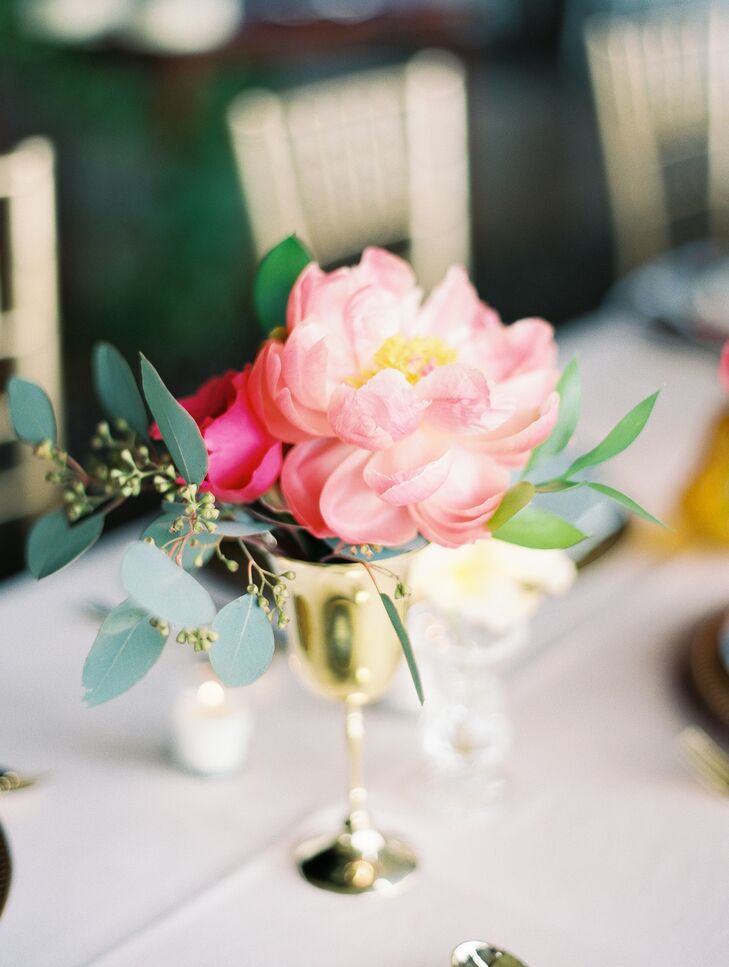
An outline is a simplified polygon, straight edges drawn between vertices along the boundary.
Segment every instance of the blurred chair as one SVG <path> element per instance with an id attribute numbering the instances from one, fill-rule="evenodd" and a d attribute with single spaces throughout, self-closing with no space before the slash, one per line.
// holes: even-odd
<path id="1" fill-rule="evenodd" d="M 586 42 L 603 148 L 615 230 L 619 268 L 624 271 L 680 243 L 708 236 L 729 237 L 729 19 L 718 3 L 712 8 L 690 5 L 635 17 L 592 18 L 586 27 Z"/>
<path id="2" fill-rule="evenodd" d="M 421 284 L 429 290 L 454 262 L 470 266 L 470 238 L 467 110 L 464 70 L 458 58 L 439 50 L 420 53 L 402 67 L 371 70 L 301 87 L 280 96 L 264 89 L 250 90 L 238 96 L 229 110 L 229 123 L 256 251 L 259 256 L 293 231 L 306 242 L 322 265 L 334 265 L 357 255 L 365 245 L 376 244 L 400 249 L 411 261 Z"/>
<path id="3" fill-rule="evenodd" d="M 34 457 L 27 447 L 14 440 L 5 398 L 7 379 L 16 375 L 38 382 L 47 391 L 59 415 L 61 394 L 59 352 L 54 176 L 54 155 L 50 143 L 43 138 L 33 138 L 20 143 L 12 152 L 0 156 L 0 523 L 31 516 L 43 510 L 48 503 L 50 491 L 44 478 L 49 466 Z"/>

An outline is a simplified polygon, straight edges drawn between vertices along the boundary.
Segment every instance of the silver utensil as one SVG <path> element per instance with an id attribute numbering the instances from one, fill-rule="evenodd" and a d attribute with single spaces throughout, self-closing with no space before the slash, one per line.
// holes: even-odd
<path id="1" fill-rule="evenodd" d="M 725 796 L 729 796 L 729 755 L 702 729 L 697 726 L 689 726 L 679 734 L 677 742 L 680 759 L 702 784 Z"/>
<path id="2" fill-rule="evenodd" d="M 24 776 L 14 770 L 0 767 L 0 794 L 6 793 L 31 786 L 37 781 L 37 777 Z"/>
<path id="3" fill-rule="evenodd" d="M 451 963 L 452 967 L 493 967 L 527 967 L 525 963 L 508 952 L 483 941 L 467 941 L 458 945 L 453 951 Z"/>

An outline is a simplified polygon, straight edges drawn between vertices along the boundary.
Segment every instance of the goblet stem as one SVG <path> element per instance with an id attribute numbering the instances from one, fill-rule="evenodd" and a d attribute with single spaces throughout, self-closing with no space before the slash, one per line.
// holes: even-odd
<path id="1" fill-rule="evenodd" d="M 348 820 L 351 831 L 370 827 L 370 822 L 366 810 L 367 792 L 364 784 L 363 767 L 364 718 L 361 704 L 349 696 L 345 701 L 345 725 L 349 765 L 348 776 L 348 792 L 350 813 Z"/>

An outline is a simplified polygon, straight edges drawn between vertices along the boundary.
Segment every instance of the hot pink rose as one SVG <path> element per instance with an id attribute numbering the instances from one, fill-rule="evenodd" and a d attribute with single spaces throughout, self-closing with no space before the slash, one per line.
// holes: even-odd
<path id="1" fill-rule="evenodd" d="M 212 491 L 215 497 L 230 503 L 243 503 L 255 500 L 275 483 L 280 473 L 282 462 L 282 444 L 265 429 L 251 406 L 249 396 L 250 366 L 242 372 L 230 371 L 208 380 L 192 395 L 178 401 L 190 413 L 200 429 L 208 452 L 208 473 L 202 489 Z M 159 439 L 160 435 L 156 425 L 152 430 L 152 436 Z"/>
<path id="2" fill-rule="evenodd" d="M 524 466 L 532 450 L 551 433 L 558 411 L 556 352 L 552 328 L 541 319 L 526 319 L 506 327 L 495 311 L 480 302 L 463 269 L 453 268 L 425 302 L 407 263 L 383 250 L 368 248 L 357 266 L 326 273 L 313 263 L 301 272 L 288 302 L 286 343 L 268 340 L 254 363 L 250 384 L 252 404 L 272 434 L 293 445 L 284 462 L 280 485 L 294 517 L 319 537 L 337 536 L 348 542 L 399 545 L 419 533 L 437 543 L 453 547 L 489 535 L 486 526 L 510 484 L 510 469 Z"/>
<path id="3" fill-rule="evenodd" d="M 724 389 L 729 393 L 729 339 L 723 346 L 720 360 L 719 373 L 720 382 Z"/>

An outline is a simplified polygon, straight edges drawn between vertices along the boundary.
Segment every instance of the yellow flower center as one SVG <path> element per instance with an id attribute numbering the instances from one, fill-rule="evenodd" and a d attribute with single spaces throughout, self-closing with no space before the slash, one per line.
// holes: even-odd
<path id="1" fill-rule="evenodd" d="M 384 340 L 373 356 L 374 367 L 347 381 L 355 387 L 362 386 L 382 369 L 395 369 L 402 373 L 410 383 L 414 384 L 439 366 L 455 363 L 458 352 L 438 337 L 434 336 L 405 338 L 398 333 Z"/>

